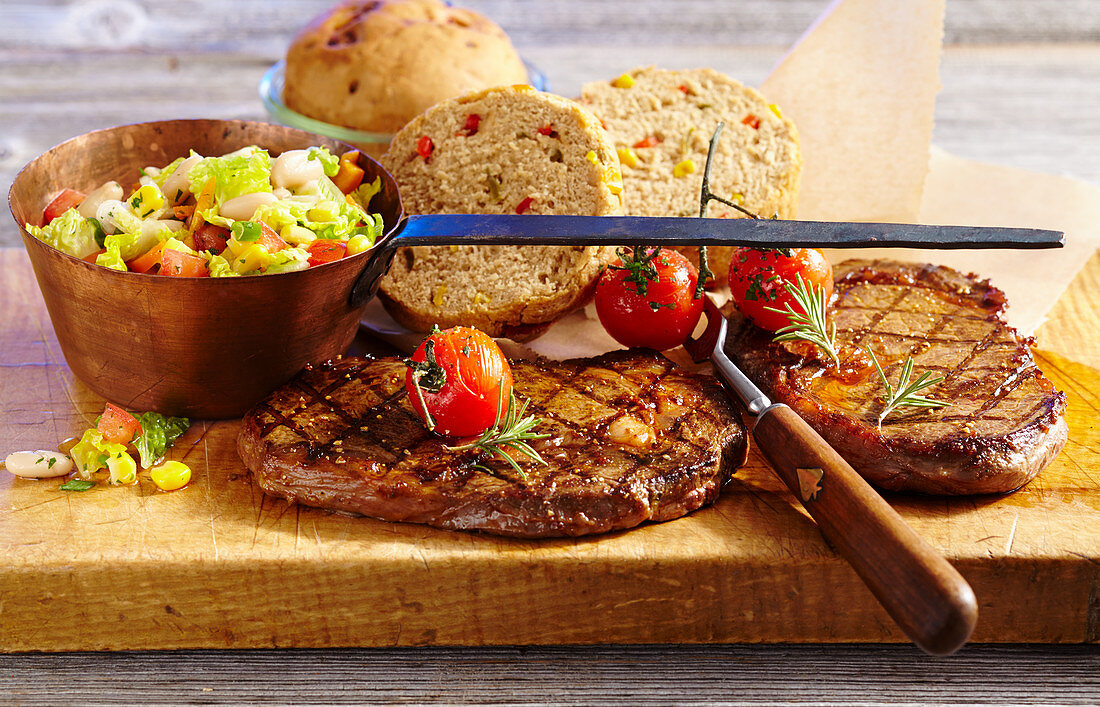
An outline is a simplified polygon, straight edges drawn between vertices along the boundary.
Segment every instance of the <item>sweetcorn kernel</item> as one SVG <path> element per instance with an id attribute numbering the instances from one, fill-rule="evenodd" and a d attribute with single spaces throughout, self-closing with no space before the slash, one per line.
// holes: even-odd
<path id="1" fill-rule="evenodd" d="M 191 478 L 192 472 L 186 464 L 178 461 L 168 461 L 163 464 L 151 469 L 150 476 L 155 485 L 162 490 L 167 491 L 177 490 L 187 485 Z"/>
<path id="2" fill-rule="evenodd" d="M 373 240 L 369 236 L 362 234 L 357 234 L 348 239 L 346 247 L 346 254 L 350 256 L 367 251 L 373 246 Z"/>
<path id="3" fill-rule="evenodd" d="M 620 147 L 617 151 L 619 159 L 622 164 L 632 168 L 637 167 L 638 161 L 636 153 L 630 147 Z"/>
<path id="4" fill-rule="evenodd" d="M 433 304 L 438 307 L 443 305 L 448 288 L 446 285 L 441 285 L 435 289 L 432 299 Z"/>
<path id="5" fill-rule="evenodd" d="M 768 105 L 768 106 L 771 111 L 780 119 L 783 117 L 779 108 L 776 103 L 772 103 Z"/>
<path id="6" fill-rule="evenodd" d="M 676 165 L 673 170 L 673 176 L 679 178 L 683 177 L 694 172 L 695 170 L 695 166 L 693 160 L 689 159 L 685 159 Z"/>
<path id="7" fill-rule="evenodd" d="M 635 81 L 631 75 L 627 73 L 624 73 L 612 81 L 611 85 L 618 88 L 629 88 L 635 85 Z"/>
<path id="8" fill-rule="evenodd" d="M 585 156 L 586 159 L 594 165 L 598 165 L 599 163 L 598 157 L 594 151 L 589 150 Z"/>
<path id="9" fill-rule="evenodd" d="M 145 218 L 164 205 L 165 199 L 159 188 L 151 184 L 147 184 L 140 187 L 133 195 L 130 199 L 129 203 L 135 214 L 142 218 Z"/>

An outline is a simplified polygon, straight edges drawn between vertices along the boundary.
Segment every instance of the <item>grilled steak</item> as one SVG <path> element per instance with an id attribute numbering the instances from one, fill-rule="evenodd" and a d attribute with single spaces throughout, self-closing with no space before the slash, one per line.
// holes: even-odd
<path id="1" fill-rule="evenodd" d="M 513 362 L 516 395 L 531 401 L 528 411 L 542 420 L 537 430 L 551 435 L 532 444 L 548 464 L 542 466 L 515 454 L 526 475 L 518 475 L 504 460 L 480 451 L 449 451 L 446 440 L 428 432 L 410 406 L 404 387 L 406 367 L 397 359 L 342 358 L 308 370 L 247 413 L 238 439 L 238 451 L 266 492 L 305 504 L 393 521 L 419 522 L 439 527 L 527 537 L 576 536 L 633 527 L 646 520 L 661 521 L 679 517 L 715 499 L 723 483 L 746 458 L 747 440 L 738 415 L 715 380 L 683 372 L 661 355 L 635 350 L 561 362 L 542 360 Z"/>
<path id="2" fill-rule="evenodd" d="M 831 366 L 816 347 L 802 342 L 775 344 L 767 334 L 734 314 L 726 350 L 732 359 L 775 400 L 789 404 L 869 481 L 885 489 L 943 494 L 973 494 L 1011 491 L 1025 484 L 1054 459 L 1066 440 L 1065 398 L 1037 368 L 1029 349 L 1034 341 L 1021 338 L 1000 316 L 1006 302 L 1003 293 L 989 284 L 944 267 L 885 261 L 847 261 L 835 269 L 836 283 L 834 309 L 842 366 Z M 901 406 L 877 424 L 883 405 L 881 381 L 863 347 L 870 347 L 894 386 L 907 356 L 914 361 L 912 381 L 927 370 L 946 379 L 921 393 L 951 405 L 933 410 Z"/>

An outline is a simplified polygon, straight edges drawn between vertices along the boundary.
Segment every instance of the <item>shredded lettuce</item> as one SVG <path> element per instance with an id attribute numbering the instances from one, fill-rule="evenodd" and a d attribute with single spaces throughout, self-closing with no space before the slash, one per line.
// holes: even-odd
<path id="1" fill-rule="evenodd" d="M 215 181 L 214 194 L 214 204 L 200 213 L 207 222 L 228 227 L 234 222 L 217 214 L 222 204 L 230 199 L 247 194 L 261 192 L 272 193 L 272 187 L 270 182 L 271 168 L 271 159 L 266 151 L 258 149 L 240 151 L 221 157 L 208 157 L 200 160 L 187 172 L 192 192 L 198 194 L 212 177 Z"/>
<path id="2" fill-rule="evenodd" d="M 240 274 L 232 270 L 229 260 L 221 255 L 211 254 L 208 260 L 208 268 L 210 277 L 238 277 Z"/>
<path id="3" fill-rule="evenodd" d="M 308 260 L 309 254 L 305 249 L 293 247 L 295 248 L 285 248 L 272 254 L 272 261 L 265 271 L 266 274 L 272 274 L 302 270 L 309 268 Z"/>
<path id="4" fill-rule="evenodd" d="M 141 434 L 132 442 L 139 452 L 142 466 L 149 469 L 190 426 L 188 418 L 174 417 L 166 418 L 158 413 L 152 412 L 141 413 L 138 418 L 142 428 Z"/>
<path id="5" fill-rule="evenodd" d="M 67 211 L 43 228 L 27 224 L 26 228 L 29 233 L 52 247 L 78 258 L 84 258 L 100 249 L 96 241 L 96 224 L 82 215 L 74 208 Z"/>
<path id="6" fill-rule="evenodd" d="M 94 264 L 120 271 L 127 272 L 128 268 L 121 254 L 119 242 L 115 240 L 116 236 L 112 235 L 107 237 L 110 242 L 106 244 L 106 252 L 98 255 Z"/>
<path id="7" fill-rule="evenodd" d="M 365 211 L 369 211 L 369 206 L 374 195 L 380 192 L 382 188 L 382 181 L 379 175 L 374 181 L 368 184 L 363 182 L 351 195 L 356 200 L 361 208 Z"/>
<path id="8" fill-rule="evenodd" d="M 96 472 L 106 467 L 110 473 L 109 483 L 116 484 L 133 483 L 136 479 L 136 463 L 126 451 L 125 445 L 106 441 L 98 429 L 88 429 L 83 435 L 81 439 L 69 452 L 75 463 L 78 474 L 86 479 Z"/>
<path id="9" fill-rule="evenodd" d="M 312 160 L 316 159 L 320 161 L 325 175 L 329 177 L 335 176 L 339 170 L 339 158 L 331 153 L 326 147 L 310 147 L 306 158 Z"/>

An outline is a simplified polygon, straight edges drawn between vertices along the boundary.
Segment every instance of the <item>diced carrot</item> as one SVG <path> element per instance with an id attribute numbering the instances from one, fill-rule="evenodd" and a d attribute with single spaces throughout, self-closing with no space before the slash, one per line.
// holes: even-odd
<path id="1" fill-rule="evenodd" d="M 635 143 L 633 147 L 637 149 L 640 148 L 644 148 L 653 147 L 657 145 L 662 141 L 655 136 L 651 135 Z"/>
<path id="2" fill-rule="evenodd" d="M 98 256 L 106 252 L 106 249 L 100 249 L 82 258 L 85 261 L 91 263 L 95 263 Z"/>
<path id="3" fill-rule="evenodd" d="M 187 227 L 185 234 L 181 234 L 181 241 L 189 247 L 194 248 L 193 235 L 205 222 L 201 213 L 209 208 L 213 204 L 216 180 L 212 177 L 205 183 L 196 200 L 195 208 Z"/>
<path id="4" fill-rule="evenodd" d="M 162 251 L 160 275 L 177 277 L 208 277 L 209 273 L 205 260 L 199 256 L 168 248 Z"/>
<path id="5" fill-rule="evenodd" d="M 106 441 L 121 444 L 128 444 L 142 428 L 138 419 L 123 409 L 108 402 L 95 428 L 101 433 Z"/>
<path id="6" fill-rule="evenodd" d="M 160 264 L 165 245 L 164 241 L 158 243 L 147 251 L 147 252 L 128 262 L 127 265 L 132 272 L 147 273 Z"/>

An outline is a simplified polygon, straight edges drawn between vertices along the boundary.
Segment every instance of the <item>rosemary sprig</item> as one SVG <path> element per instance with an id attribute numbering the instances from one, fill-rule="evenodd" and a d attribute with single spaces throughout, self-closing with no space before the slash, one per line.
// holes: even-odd
<path id="1" fill-rule="evenodd" d="M 942 381 L 942 376 L 931 377 L 931 372 L 927 371 L 914 381 L 910 382 L 913 366 L 912 358 L 908 356 L 902 369 L 900 378 L 896 389 L 890 384 L 873 351 L 868 347 L 864 347 L 871 358 L 885 391 L 885 405 L 877 420 L 879 427 L 887 415 L 900 407 L 933 408 L 942 408 L 950 403 L 935 400 L 916 394 Z"/>
<path id="2" fill-rule="evenodd" d="M 635 283 L 635 292 L 642 297 L 646 297 L 648 281 L 658 281 L 659 275 L 653 261 L 659 256 L 662 250 L 661 246 L 649 247 L 638 244 L 629 249 L 621 247 L 616 249 L 616 253 L 623 265 L 610 265 L 610 269 L 627 271 L 629 273 L 623 281 Z"/>
<path id="3" fill-rule="evenodd" d="M 503 384 L 498 389 L 497 415 L 494 424 L 475 440 L 462 445 L 447 447 L 450 451 L 458 451 L 477 449 L 492 454 L 498 454 L 504 458 L 520 476 L 525 478 L 526 474 L 516 461 L 505 449 L 509 448 L 542 465 L 546 465 L 545 461 L 528 442 L 532 440 L 549 437 L 549 433 L 539 433 L 532 431 L 541 421 L 533 416 L 525 416 L 529 401 L 525 400 L 518 406 L 514 392 L 510 393 L 506 413 L 503 404 Z"/>
<path id="4" fill-rule="evenodd" d="M 836 335 L 836 325 L 833 321 L 830 328 L 826 328 L 826 303 L 824 287 L 815 288 L 812 284 L 804 281 L 800 273 L 796 273 L 797 285 L 785 280 L 783 284 L 788 293 L 796 300 L 802 311 L 796 311 L 789 302 L 785 302 L 785 309 L 765 306 L 766 310 L 787 315 L 789 324 L 776 332 L 775 342 L 802 340 L 815 344 L 827 353 L 838 366 L 840 362 L 835 343 Z"/>
<path id="5" fill-rule="evenodd" d="M 423 412 L 426 426 L 429 431 L 434 431 L 436 423 L 429 411 L 423 392 L 423 388 L 436 393 L 441 391 L 447 380 L 446 372 L 436 359 L 434 351 L 435 341 L 429 337 L 424 344 L 426 361 L 418 362 L 411 359 L 404 359 L 404 363 L 412 372 L 412 381 L 417 394 L 419 410 Z M 438 333 L 438 327 L 433 327 L 432 333 Z"/>

